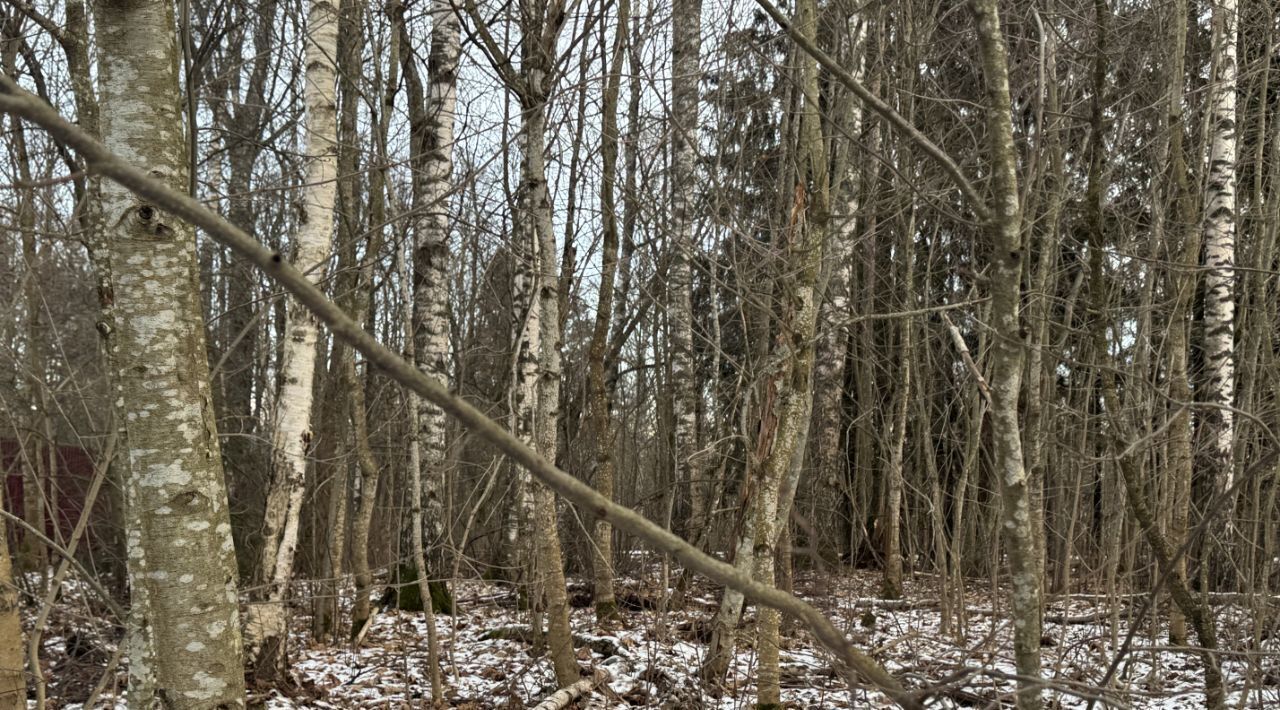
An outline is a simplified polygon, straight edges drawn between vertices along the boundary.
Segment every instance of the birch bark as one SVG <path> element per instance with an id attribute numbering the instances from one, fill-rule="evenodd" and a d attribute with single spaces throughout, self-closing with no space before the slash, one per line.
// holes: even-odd
<path id="1" fill-rule="evenodd" d="M 1234 370 L 1236 197 L 1237 123 L 1237 58 L 1238 0 L 1213 0 L 1212 7 L 1214 80 L 1210 86 L 1210 148 L 1205 203 L 1203 242 L 1206 272 L 1204 278 L 1204 359 L 1205 389 L 1210 400 L 1216 406 L 1205 413 L 1203 422 L 1209 446 L 1210 466 L 1214 490 L 1220 494 L 1230 489 L 1234 481 L 1233 467 L 1234 416 L 1230 408 L 1234 402 L 1235 376 Z"/>
<path id="2" fill-rule="evenodd" d="M 447 388 L 450 338 L 449 307 L 449 196 L 452 189 L 452 160 L 456 103 L 456 86 L 460 47 L 458 20 L 450 0 L 433 0 L 431 7 L 432 28 L 428 64 L 428 81 L 421 146 L 415 153 L 415 187 L 421 180 L 419 212 L 413 226 L 415 235 L 413 305 L 415 365 Z M 442 409 L 422 399 L 416 399 L 418 410 L 417 438 L 420 455 L 424 533 L 427 551 L 436 549 L 444 535 L 444 512 L 441 498 L 446 472 L 446 418 Z M 441 556 L 428 554 L 430 569 L 441 569 Z M 411 61 L 411 53 L 406 52 L 406 60 Z"/>
<path id="3" fill-rule="evenodd" d="M 704 486 L 697 473 L 694 459 L 697 448 L 697 387 L 695 383 L 692 325 L 692 261 L 694 252 L 694 220 L 692 196 L 695 190 L 695 160 L 698 129 L 698 102 L 701 71 L 700 64 L 701 0 L 675 0 L 673 8 L 671 147 L 671 174 L 672 246 L 668 280 L 670 329 L 671 386 L 675 443 L 675 479 L 677 487 L 690 491 L 689 523 L 700 521 Z"/>
<path id="4" fill-rule="evenodd" d="M 270 676 L 286 671 L 287 630 L 284 604 L 298 542 L 301 505 L 305 490 L 306 456 L 312 438 L 311 421 L 318 329 L 314 316 L 294 299 L 288 305 L 281 369 L 283 375 L 277 400 L 272 435 L 272 480 L 264 522 L 264 538 L 261 577 L 266 583 L 265 603 L 251 605 L 246 631 L 250 662 L 258 673 Z M 336 182 L 337 141 L 334 60 L 337 48 L 337 15 L 341 0 L 312 0 L 308 8 L 305 54 L 306 73 L 304 91 L 307 165 L 303 198 L 303 217 L 295 242 L 294 261 L 314 284 L 323 280 L 332 243 Z"/>
<path id="5" fill-rule="evenodd" d="M 780 311 L 769 359 L 760 416 L 762 424 L 753 459 L 751 513 L 755 523 L 745 529 L 739 544 L 735 566 L 752 570 L 757 582 L 774 585 L 776 552 L 781 530 L 787 522 L 792 498 L 782 490 L 793 472 L 800 470 L 795 458 L 806 440 L 812 406 L 812 384 L 822 268 L 830 206 L 828 167 L 819 114 L 819 83 L 816 63 L 806 55 L 800 59 L 800 89 L 803 94 L 799 124 L 797 154 L 800 159 L 784 250 L 774 286 Z M 781 708 L 779 653 L 780 614 L 776 609 L 760 607 L 756 647 L 759 657 L 757 708 Z M 742 602 L 739 594 L 726 589 L 714 631 L 711 651 L 702 672 L 707 680 L 718 681 L 727 668 L 734 641 L 734 627 Z M 796 29 L 811 42 L 816 35 L 817 9 L 814 0 L 802 0 L 797 5 Z"/>
<path id="6" fill-rule="evenodd" d="M 110 322 L 105 329 L 118 413 L 126 443 L 124 492 L 127 559 L 131 596 L 127 641 L 130 669 L 128 700 L 130 707 L 237 708 L 245 706 L 235 564 L 218 438 L 212 405 L 198 289 L 194 228 L 116 183 L 103 183 L 100 202 L 108 235 L 101 281 Z M 104 145 L 175 190 L 187 189 L 186 144 L 183 137 L 173 5 L 165 0 L 103 0 L 95 5 L 101 132 Z"/>

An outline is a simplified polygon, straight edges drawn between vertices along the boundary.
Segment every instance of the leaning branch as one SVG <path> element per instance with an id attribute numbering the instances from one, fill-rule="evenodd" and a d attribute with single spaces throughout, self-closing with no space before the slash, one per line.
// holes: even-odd
<path id="1" fill-rule="evenodd" d="M 55 139 L 81 152 L 90 172 L 110 178 L 144 200 L 203 229 L 206 234 L 260 268 L 328 326 L 332 332 L 390 377 L 439 407 L 575 505 L 644 540 L 657 551 L 674 556 L 692 570 L 740 592 L 757 603 L 779 610 L 799 619 L 845 666 L 850 684 L 869 682 L 905 708 L 924 710 L 922 699 L 905 688 L 877 662 L 853 646 L 840 630 L 813 606 L 779 589 L 757 582 L 728 564 L 715 559 L 631 509 L 604 498 L 586 484 L 565 473 L 463 399 L 455 395 L 370 335 L 284 258 L 282 254 L 263 245 L 185 193 L 177 192 L 120 158 L 7 76 L 0 75 L 0 109 L 39 125 Z"/>

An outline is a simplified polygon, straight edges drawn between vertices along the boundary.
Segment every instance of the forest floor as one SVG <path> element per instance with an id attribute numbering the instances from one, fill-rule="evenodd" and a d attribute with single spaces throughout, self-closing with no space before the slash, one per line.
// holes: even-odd
<path id="1" fill-rule="evenodd" d="M 856 571 L 839 575 L 801 575 L 796 591 L 833 617 L 856 643 L 911 687 L 937 686 L 930 707 L 1010 707 L 1014 670 L 1005 601 L 975 583 L 967 593 L 968 625 L 965 634 L 941 631 L 942 613 L 928 576 L 908 583 L 902 601 L 877 600 L 879 573 Z M 752 707 L 755 693 L 754 610 L 748 607 L 740 635 L 742 643 L 724 687 L 712 693 L 697 682 L 697 672 L 706 651 L 706 627 L 719 599 L 715 589 L 695 584 L 681 609 L 663 613 L 658 608 L 662 596 L 654 585 L 632 579 L 618 583 L 625 612 L 620 628 L 608 631 L 596 628 L 585 585 L 571 582 L 575 639 L 582 665 L 591 669 L 611 657 L 612 681 L 576 706 L 580 708 L 662 707 L 734 709 Z M 1052 602 L 1047 609 L 1043 649 L 1044 675 L 1050 679 L 1050 708 L 1116 707 L 1173 709 L 1203 707 L 1201 663 L 1196 654 L 1166 645 L 1167 619 L 1131 618 L 1143 609 L 1142 596 L 1109 603 L 1102 597 L 1082 595 Z M 391 610 L 379 614 L 360 649 L 312 643 L 305 613 L 294 614 L 296 633 L 290 659 L 303 690 L 294 693 L 256 692 L 253 699 L 269 708 L 421 708 L 429 694 L 425 623 L 422 615 Z M 512 589 L 480 581 L 456 584 L 457 614 L 437 617 L 445 657 L 442 665 L 448 706 L 466 709 L 531 707 L 554 691 L 549 661 L 520 637 L 529 615 L 517 609 Z M 78 708 L 100 679 L 105 680 L 100 707 L 125 706 L 115 695 L 124 687 L 124 667 L 102 676 L 116 649 L 114 625 L 94 614 L 93 605 L 74 585 L 54 613 L 43 643 L 45 673 L 50 683 L 50 707 Z M 1233 707 L 1280 707 L 1280 639 L 1258 631 L 1255 615 L 1233 605 L 1216 605 L 1222 648 L 1250 649 L 1222 661 Z M 832 668 L 829 657 L 804 630 L 792 626 L 782 640 L 783 699 L 788 708 L 870 708 L 891 706 L 883 696 L 871 690 L 850 690 Z M 1100 689 L 1113 662 L 1116 668 L 1104 694 Z M 1132 627 L 1127 652 L 1114 662 Z"/>

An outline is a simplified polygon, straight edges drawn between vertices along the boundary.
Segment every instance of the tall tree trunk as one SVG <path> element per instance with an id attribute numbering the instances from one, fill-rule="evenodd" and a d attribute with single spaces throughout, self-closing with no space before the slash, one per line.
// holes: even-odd
<path id="1" fill-rule="evenodd" d="M 210 338 L 215 340 L 215 350 L 221 353 L 221 366 L 214 374 L 213 393 L 220 426 L 226 427 L 222 456 L 232 497 L 247 512 L 235 514 L 236 557 L 247 579 L 260 573 L 263 554 L 252 542 L 252 533 L 262 529 L 260 516 L 268 489 L 261 472 L 272 464 L 263 457 L 263 448 L 256 443 L 262 438 L 255 403 L 269 398 L 270 383 L 257 363 L 270 347 L 262 323 L 269 307 L 261 302 L 260 276 L 254 268 L 222 252 L 220 279 L 225 288 L 224 315 L 213 322 L 218 328 L 210 330 Z M 256 233 L 264 213 L 261 196 L 253 191 L 255 166 L 267 145 L 264 134 L 270 124 L 267 94 L 276 53 L 258 50 L 249 63 L 247 76 L 240 71 L 210 72 L 207 88 L 215 98 L 208 105 L 226 151 L 227 177 L 227 219 L 248 233 Z M 272 47 L 277 29 L 278 0 L 265 0 L 250 9 L 243 4 L 232 10 L 235 23 L 252 24 L 252 47 Z"/>
<path id="2" fill-rule="evenodd" d="M 314 316 L 296 300 L 289 300 L 281 371 L 283 379 L 276 400 L 272 437 L 272 479 L 264 521 L 264 535 L 260 577 L 267 585 L 260 602 L 251 606 L 246 631 L 249 660 L 257 678 L 267 680 L 287 673 L 287 627 L 284 604 L 298 542 L 301 507 L 305 489 L 308 448 L 312 439 L 311 419 L 319 328 Z M 307 164 L 303 197 L 303 218 L 295 240 L 293 261 L 314 284 L 324 280 L 332 241 L 336 188 L 337 133 L 335 87 L 339 0 L 312 0 L 308 9 L 305 55 L 306 76 L 304 90 Z"/>
<path id="3" fill-rule="evenodd" d="M 235 566 L 217 430 L 212 406 L 196 272 L 194 229 L 114 183 L 102 183 L 102 213 L 110 231 L 100 281 L 107 290 L 114 330 L 105 329 L 128 464 L 124 490 L 131 600 L 127 642 L 130 664 L 129 706 L 174 708 L 243 707 L 245 702 Z M 103 0 L 95 5 L 102 141 L 107 146 L 176 190 L 187 190 L 186 143 L 183 138 L 173 6 L 165 0 Z"/>
<path id="4" fill-rule="evenodd" d="M 352 263 L 346 290 L 346 309 L 354 321 L 364 327 L 373 321 L 370 305 L 373 301 L 374 269 L 382 248 L 385 218 L 385 152 L 386 110 L 377 116 L 373 138 L 379 169 L 371 170 L 367 196 L 367 228 L 358 208 L 361 201 L 357 196 L 359 167 L 356 147 L 359 141 L 358 108 L 364 88 L 356 82 L 362 65 L 363 19 L 364 5 L 346 6 L 341 13 L 337 54 L 342 94 L 340 98 L 339 198 L 343 249 L 347 262 Z M 352 352 L 348 351 L 339 363 L 342 388 L 346 393 L 347 412 L 359 478 L 355 488 L 355 502 L 352 520 L 351 558 L 355 589 L 350 637 L 358 642 L 371 620 L 372 571 L 369 559 L 369 544 L 382 470 L 370 442 L 366 394 L 366 378 L 361 376 Z M 364 259 L 356 266 L 356 244 L 361 234 L 368 235 Z"/>
<path id="5" fill-rule="evenodd" d="M 1008 65 L 997 0 L 971 0 L 978 34 L 985 91 L 990 164 L 992 171 L 991 215 L 985 228 L 990 242 L 990 287 L 993 339 L 989 376 L 993 438 L 993 467 L 1000 482 L 1003 521 L 1010 567 L 1015 663 L 1020 679 L 1017 699 L 1020 710 L 1033 710 L 1041 707 L 1040 626 L 1042 570 L 1039 565 L 1037 536 L 1043 532 L 1033 529 L 1032 497 L 1023 458 L 1019 410 L 1024 342 L 1020 311 L 1022 261 L 1025 255 L 1021 237 L 1021 209 L 1016 170 L 1017 154 L 1012 131 Z"/>
<path id="6" fill-rule="evenodd" d="M 675 444 L 675 483 L 678 490 L 687 490 L 690 502 L 688 523 L 700 521 L 704 486 L 694 463 L 698 442 L 696 408 L 699 388 L 694 370 L 692 295 L 692 263 L 695 255 L 694 232 L 695 157 L 698 132 L 698 106 L 700 79 L 701 0 L 676 0 L 673 4 L 671 146 L 671 196 L 672 230 L 667 292 L 670 326 L 671 390 Z"/>
<path id="7" fill-rule="evenodd" d="M 27 708 L 26 680 L 23 671 L 23 634 L 19 603 L 19 591 L 16 585 L 8 542 L 7 525 L 0 521 L 0 710 L 18 710 Z M 27 344 L 30 374 L 40 372 L 33 367 L 43 367 L 36 347 L 39 315 L 38 283 L 34 268 L 36 260 L 34 226 L 30 191 L 20 190 L 18 194 L 18 224 L 21 235 L 23 260 L 26 266 L 24 296 L 27 321 Z M 11 17 L 0 16 L 0 69 L 12 77 L 18 77 L 15 61 L 21 34 L 20 16 L 16 13 Z M 31 181 L 23 124 L 15 115 L 9 119 L 14 162 L 19 166 L 21 180 Z M 42 678 L 36 668 L 37 693 L 43 690 Z M 4 508 L 5 485 L 0 485 L 0 509 Z M 32 385 L 39 390 L 39 399 L 43 400 L 43 380 Z M 46 566 L 42 564 L 38 568 L 42 573 Z M 26 497 L 27 505 L 31 504 L 32 498 Z M 43 530 L 43 520 L 38 529 Z M 41 544 L 38 549 L 45 552 Z"/>
<path id="8" fill-rule="evenodd" d="M 538 243 L 539 288 L 536 296 L 539 303 L 540 350 L 535 431 L 538 452 L 548 461 L 556 461 L 560 413 L 561 347 L 557 262 L 551 257 L 556 253 L 550 203 L 545 175 L 544 154 L 545 117 L 546 103 L 542 100 L 526 114 L 525 186 L 527 190 L 525 220 L 530 222 Z M 534 532 L 537 561 L 537 583 L 545 604 L 548 624 L 548 641 L 558 683 L 562 688 L 578 680 L 580 670 L 574 655 L 568 615 L 568 605 L 557 519 L 555 493 L 542 485 L 537 485 L 533 491 Z"/>
<path id="9" fill-rule="evenodd" d="M 522 151 L 521 174 L 513 220 L 515 241 L 512 251 L 514 267 L 512 300 L 517 337 L 510 407 L 516 435 L 533 446 L 546 460 L 556 462 L 560 416 L 561 332 L 556 242 L 545 165 L 548 96 L 556 76 L 554 69 L 557 42 L 566 17 L 560 0 L 522 0 L 519 74 L 502 63 L 496 67 L 521 104 L 520 142 Z M 529 471 L 520 469 L 512 525 L 508 525 L 508 545 L 523 555 L 535 625 L 539 624 L 536 604 L 542 600 L 548 621 L 547 639 L 558 685 L 564 687 L 577 681 L 581 672 L 574 655 L 554 492 L 542 485 L 534 485 Z M 491 44 L 490 55 L 499 56 L 502 52 Z"/>
<path id="10" fill-rule="evenodd" d="M 432 28 L 428 67 L 429 80 L 425 105 L 415 102 L 410 107 L 411 123 L 417 114 L 421 116 L 420 141 L 414 153 L 415 199 L 419 209 L 414 225 L 415 237 L 413 303 L 415 365 L 446 387 L 449 381 L 449 208 L 451 195 L 457 75 L 460 49 L 459 22 L 449 0 L 433 0 L 431 7 Z M 446 417 L 442 409 L 417 397 L 418 429 L 416 434 L 420 455 L 425 543 L 428 551 L 438 551 L 443 542 L 445 526 L 442 496 L 446 479 Z M 439 554 L 428 554 L 428 570 L 443 569 L 444 557 Z M 448 590 L 442 582 L 434 586 L 447 600 Z M 402 61 L 413 62 L 412 52 L 405 52 Z"/>
<path id="11" fill-rule="evenodd" d="M 913 320 L 905 317 L 900 323 L 898 356 L 899 368 L 893 402 L 893 417 L 886 485 L 883 527 L 884 533 L 884 566 L 881 596 L 887 599 L 901 598 L 903 588 L 902 575 L 901 514 L 904 485 L 904 450 L 906 441 L 907 415 L 912 390 L 911 375 L 913 352 Z M 901 257 L 904 263 L 903 274 L 905 311 L 915 309 L 914 278 L 915 222 L 913 208 L 907 207 L 910 216 L 903 221 L 906 228 L 902 236 Z"/>
<path id="12" fill-rule="evenodd" d="M 784 492 L 806 440 L 812 406 L 812 378 L 820 295 L 824 286 L 821 276 L 830 205 L 828 166 L 819 115 L 819 86 L 816 62 L 806 55 L 800 59 L 800 90 L 803 96 L 797 136 L 799 167 L 795 174 L 794 197 L 773 287 L 780 311 L 763 385 L 760 412 L 761 425 L 747 485 L 754 524 L 743 528 L 734 565 L 751 570 L 757 582 L 774 585 L 776 552 L 783 525 L 787 523 L 793 498 Z M 759 609 L 756 646 L 759 659 L 757 708 L 780 708 L 780 612 L 762 605 Z M 727 669 L 734 642 L 734 627 L 742 603 L 727 590 L 716 622 L 712 645 L 702 671 L 705 680 L 717 682 Z M 817 9 L 813 0 L 804 0 L 797 5 L 796 25 L 801 35 L 812 41 L 817 31 Z"/>
<path id="13" fill-rule="evenodd" d="M 22 300 L 25 318 L 24 326 L 25 334 L 22 390 L 27 393 L 24 404 L 29 414 L 23 432 L 19 433 L 19 457 L 22 463 L 22 517 L 36 530 L 45 531 L 46 491 L 53 492 L 52 481 L 46 480 L 56 469 L 56 464 L 46 467 L 45 451 L 55 457 L 54 440 L 42 435 L 49 427 L 45 383 L 46 355 L 40 315 L 44 309 L 38 268 L 39 252 L 36 242 L 34 190 L 17 190 L 16 201 L 16 225 L 21 246 L 22 276 Z M 23 17 L 15 11 L 12 16 L 0 16 L 0 70 L 15 78 L 19 76 L 16 58 L 22 41 Z M 19 179 L 25 183 L 32 183 L 31 165 L 23 123 L 15 117 L 11 121 L 9 136 L 10 155 Z M 24 535 L 18 558 L 20 570 L 36 572 L 43 578 L 48 568 L 48 551 L 43 543 L 31 535 Z"/>
<path id="14" fill-rule="evenodd" d="M 1230 408 L 1234 403 L 1235 377 L 1234 343 L 1235 317 L 1236 167 L 1237 151 L 1237 56 L 1238 0 L 1213 0 L 1212 5 L 1214 75 L 1209 98 L 1210 144 L 1203 235 L 1205 265 L 1204 286 L 1204 372 L 1206 397 L 1215 406 L 1205 412 L 1202 424 L 1208 446 L 1207 464 L 1214 491 L 1222 495 L 1233 486 L 1234 478 L 1234 415 Z"/>
<path id="15" fill-rule="evenodd" d="M 793 207 L 791 241 L 786 245 L 787 256 L 776 292 L 782 309 L 772 362 L 783 362 L 776 380 L 775 414 L 778 422 L 777 433 L 761 473 L 756 511 L 755 578 L 765 584 L 775 585 L 774 563 L 782 528 L 788 522 L 793 495 L 778 496 L 793 471 L 798 473 L 811 417 L 815 339 L 821 295 L 826 286 L 822 278 L 830 207 L 828 161 L 820 116 L 820 87 L 817 64 L 811 57 L 801 55 L 799 71 L 801 100 L 798 134 L 799 169 L 796 174 L 796 203 Z M 758 610 L 757 650 L 759 661 L 757 708 L 781 708 L 779 654 L 781 613 L 775 608 L 761 606 Z M 812 42 L 817 35 L 818 11 L 816 0 L 799 0 L 795 11 L 799 33 Z M 799 481 L 791 481 L 789 488 L 794 493 Z"/>
<path id="16" fill-rule="evenodd" d="M 846 362 L 850 339 L 846 321 L 850 315 L 850 296 L 854 273 L 853 254 L 858 235 L 857 229 L 860 200 L 858 181 L 862 164 L 854 155 L 855 147 L 846 141 L 837 144 L 834 172 L 839 182 L 835 187 L 840 203 L 824 269 L 830 269 L 820 313 L 814 384 L 814 423 L 816 430 L 813 440 L 814 464 L 820 483 L 835 493 L 844 485 L 844 447 L 842 443 L 845 422 L 843 407 Z M 862 78 L 865 59 L 865 35 L 867 23 L 858 17 L 847 41 L 845 62 L 856 77 Z M 839 113 L 844 119 L 844 129 L 855 136 L 862 128 L 861 103 L 850 96 L 846 96 L 846 108 Z"/>
<path id="17" fill-rule="evenodd" d="M 1168 453 L 1170 480 L 1168 538 L 1171 545 L 1178 547 L 1185 541 L 1189 514 L 1191 485 L 1194 465 L 1190 411 L 1181 405 L 1191 400 L 1188 356 L 1189 352 L 1188 321 L 1195 293 L 1195 279 L 1185 271 L 1174 269 L 1169 277 L 1172 306 L 1167 327 L 1168 393 L 1173 408 Z M 1187 20 L 1187 0 L 1175 0 L 1170 11 L 1170 57 L 1168 66 L 1166 115 L 1169 165 L 1166 174 L 1173 208 L 1169 252 L 1180 264 L 1194 268 L 1199 262 L 1200 236 L 1197 228 L 1185 142 L 1184 97 Z M 1184 645 L 1187 639 L 1186 618 L 1176 605 L 1170 610 L 1169 639 L 1173 645 Z M 1182 555 L 1176 563 L 1173 573 L 1183 585 L 1187 579 L 1186 555 Z"/>
<path id="18" fill-rule="evenodd" d="M 615 37 L 607 75 L 602 112 L 602 179 L 600 193 L 602 220 L 602 239 L 601 272 L 597 304 L 588 357 L 589 405 L 595 442 L 595 489 L 606 498 L 612 500 L 614 496 L 614 435 L 611 413 L 612 401 L 606 382 L 606 351 L 610 327 L 614 314 L 614 292 L 619 240 L 615 190 L 617 174 L 618 140 L 617 112 L 623 62 L 625 57 L 630 9 L 630 0 L 620 0 L 617 9 Z M 599 519 L 594 525 L 592 555 L 594 599 L 597 623 L 612 623 L 619 615 L 613 587 L 612 525 Z"/>
<path id="19" fill-rule="evenodd" d="M 419 597 L 422 601 L 428 636 L 428 671 L 433 703 L 443 701 L 443 682 L 441 677 L 439 640 L 435 618 L 436 611 L 432 591 L 431 570 L 439 570 L 440 566 L 428 566 L 425 540 L 426 530 L 423 518 L 425 500 L 423 478 L 433 472 L 424 471 L 421 452 L 421 415 L 427 403 L 406 390 L 410 438 L 408 445 L 408 462 L 410 481 L 410 509 L 409 532 L 412 560 L 416 573 Z M 385 152 L 387 131 L 394 106 L 394 93 L 397 89 L 396 70 L 397 62 L 403 62 L 412 136 L 413 155 L 427 156 L 428 110 L 423 99 L 422 84 L 412 52 L 405 49 L 412 46 L 405 21 L 405 6 L 396 1 L 387 10 L 391 23 L 391 68 L 384 101 L 384 111 L 380 128 L 380 146 Z M 415 340 L 417 304 L 412 281 L 413 257 L 418 250 L 415 243 L 407 251 L 398 247 L 396 253 L 401 280 L 400 287 L 403 335 L 407 359 L 422 367 Z M 415 169 L 411 195 L 415 206 L 427 213 L 444 212 L 444 194 L 438 198 L 442 204 L 425 203 L 430 175 Z M 450 30 L 438 23 L 457 23 L 449 9 L 447 17 L 433 16 L 433 53 L 438 32 L 444 33 L 443 41 L 447 43 L 449 30 L 453 32 L 452 44 L 457 45 L 457 25 Z M 456 77 L 456 55 L 452 67 L 450 77 Z M 447 282 L 442 295 L 448 300 Z M 446 165 L 445 181 L 452 166 Z M 438 2 L 432 12 L 441 11 Z M 452 98 L 452 83 L 447 89 Z M 440 435 L 443 452 L 443 427 Z M 452 126 L 452 108 L 448 117 Z M 446 388 L 448 382 L 439 380 Z"/>

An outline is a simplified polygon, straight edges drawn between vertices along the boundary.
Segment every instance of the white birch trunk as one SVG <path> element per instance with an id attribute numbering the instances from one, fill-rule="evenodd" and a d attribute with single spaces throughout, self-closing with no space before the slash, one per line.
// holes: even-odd
<path id="1" fill-rule="evenodd" d="M 549 462 L 557 459 L 560 409 L 561 355 L 562 337 L 559 311 L 558 266 L 553 256 L 557 253 L 550 200 L 545 173 L 546 102 L 540 95 L 525 112 L 525 210 L 521 216 L 535 234 L 539 278 L 536 297 L 539 302 L 540 354 L 537 371 L 535 434 L 538 452 Z M 581 673 L 573 652 L 561 545 L 558 532 L 555 493 L 539 483 L 532 489 L 537 571 L 536 587 L 541 589 L 546 606 L 549 646 L 558 683 L 563 687 L 576 681 Z M 542 72 L 535 71 L 530 74 L 530 84 L 540 86 L 544 81 Z"/>
<path id="2" fill-rule="evenodd" d="M 413 303 L 415 363 L 421 371 L 447 387 L 450 339 L 448 263 L 449 257 L 449 197 L 452 186 L 452 158 L 456 101 L 456 85 L 460 46 L 458 20 L 450 0 L 433 0 L 431 8 L 432 30 L 428 67 L 429 80 L 425 109 L 425 123 L 420 165 L 422 188 L 418 217 L 414 225 L 416 240 L 414 263 Z M 441 492 L 444 486 L 446 451 L 446 416 L 442 409 L 420 398 L 416 398 L 418 409 L 418 444 L 421 460 L 422 501 L 427 547 L 438 545 L 445 533 Z"/>
<path id="3" fill-rule="evenodd" d="M 847 319 L 850 314 L 850 291 L 853 280 L 853 248 L 857 240 L 857 215 L 861 205 L 857 182 L 862 163 L 851 154 L 858 148 L 846 145 L 837 161 L 839 205 L 832 236 L 828 244 L 825 295 L 819 314 L 819 328 L 814 378 L 814 412 L 817 428 L 813 438 L 816 469 L 820 484 L 826 486 L 833 495 L 838 495 L 842 484 L 841 467 L 843 420 L 842 404 L 848 343 Z M 864 42 L 867 23 L 858 19 L 850 38 L 849 62 L 851 74 L 861 80 L 865 63 Z M 862 124 L 861 101 L 847 99 L 845 128 L 852 132 L 860 131 Z"/>
<path id="4" fill-rule="evenodd" d="M 700 389 L 695 382 L 692 327 L 692 261 L 695 254 L 693 200 L 695 188 L 695 160 L 698 125 L 698 108 L 700 65 L 701 0 L 676 0 L 672 15 L 673 30 L 671 142 L 672 158 L 671 196 L 673 244 L 668 284 L 669 296 L 671 378 L 675 447 L 675 480 L 678 490 L 688 490 L 690 498 L 689 523 L 694 524 L 701 520 L 705 496 L 705 483 L 696 472 L 694 459 L 698 444 L 696 401 Z"/>
<path id="5" fill-rule="evenodd" d="M 1216 76 L 1210 90 L 1211 138 L 1203 235 L 1206 271 L 1204 286 L 1204 364 L 1207 395 L 1217 407 L 1205 413 L 1215 491 L 1224 492 L 1233 485 L 1233 461 L 1234 417 L 1228 407 L 1233 406 L 1235 382 L 1233 348 L 1234 341 L 1236 205 L 1237 114 L 1236 110 L 1238 0 L 1215 0 L 1212 4 Z"/>
<path id="6" fill-rule="evenodd" d="M 126 452 L 124 489 L 127 560 L 131 593 L 127 643 L 130 671 L 128 699 L 129 707 L 242 708 L 245 702 L 235 568 L 225 486 L 209 383 L 197 274 L 194 228 L 112 182 L 102 182 L 101 199 L 108 246 L 99 275 L 107 317 L 103 325 Z M 178 54 L 172 4 L 162 0 L 103 0 L 95 5 L 102 141 L 107 148 L 177 191 L 187 190 L 187 160 L 179 100 Z"/>
<path id="7" fill-rule="evenodd" d="M 281 367 L 283 378 L 277 398 L 272 435 L 272 477 L 264 523 L 264 540 L 260 571 L 266 590 L 261 602 L 250 606 L 246 633 L 250 663 L 262 673 L 269 664 L 284 671 L 287 633 L 284 603 L 298 541 L 300 513 L 305 486 L 306 454 L 312 437 L 311 424 L 318 325 L 313 315 L 294 299 L 289 300 Z M 305 50 L 305 125 L 307 164 L 303 197 L 304 215 L 296 238 L 293 262 L 314 284 L 325 277 L 325 266 L 331 250 L 336 189 L 336 164 L 337 142 L 334 59 L 337 51 L 337 16 L 340 0 L 314 0 L 309 4 Z"/>

